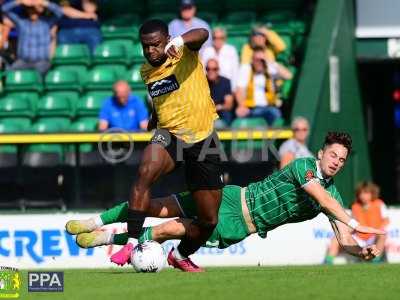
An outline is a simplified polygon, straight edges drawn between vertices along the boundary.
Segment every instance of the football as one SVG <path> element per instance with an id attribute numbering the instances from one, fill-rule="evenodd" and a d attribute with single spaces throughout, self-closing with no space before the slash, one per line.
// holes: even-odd
<path id="1" fill-rule="evenodd" d="M 151 241 L 146 241 L 135 246 L 132 252 L 131 262 L 134 269 L 138 272 L 159 272 L 165 267 L 166 263 L 166 255 L 164 250 L 162 246 L 158 242 L 150 240 Z"/>

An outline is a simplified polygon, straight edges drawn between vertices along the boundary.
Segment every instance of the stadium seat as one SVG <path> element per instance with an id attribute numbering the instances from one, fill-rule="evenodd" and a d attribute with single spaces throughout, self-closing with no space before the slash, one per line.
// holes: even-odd
<path id="1" fill-rule="evenodd" d="M 230 24 L 248 24 L 250 25 L 256 22 L 256 12 L 254 11 L 236 11 L 234 12 L 229 12 L 222 18 L 222 22 L 226 23 L 227 25 Z"/>
<path id="2" fill-rule="evenodd" d="M 167 24 L 177 17 L 177 14 L 175 13 L 164 12 L 160 12 L 157 10 L 159 12 L 150 13 L 147 19 L 158 19 L 163 21 L 167 23 Z"/>
<path id="3" fill-rule="evenodd" d="M 8 97 L 1 99 L 0 100 L 0 117 L 13 117 L 32 118 L 34 117 L 34 113 L 28 100 L 24 98 L 16 98 L 9 96 Z"/>
<path id="4" fill-rule="evenodd" d="M 259 19 L 261 22 L 266 23 L 274 24 L 279 23 L 283 23 L 287 22 L 296 18 L 296 14 L 295 11 L 289 10 L 271 10 L 261 14 L 261 16 Z"/>
<path id="5" fill-rule="evenodd" d="M 78 73 L 70 70 L 53 70 L 48 73 L 45 78 L 45 86 L 46 90 L 50 91 L 63 90 L 63 91 L 68 90 L 76 91 L 80 90 L 81 85 L 79 80 Z"/>
<path id="6" fill-rule="evenodd" d="M 31 126 L 32 123 L 31 118 L 23 117 L 5 117 L 7 118 L 2 118 L 0 119 L 0 123 L 9 126 L 14 126 L 20 130 L 20 132 L 27 132 L 30 130 Z"/>
<path id="7" fill-rule="evenodd" d="M 45 96 L 39 100 L 37 110 L 37 117 L 58 117 L 71 118 L 73 115 L 73 110 L 70 102 L 68 98 L 58 95 L 54 95 L 50 94 Z"/>
<path id="8" fill-rule="evenodd" d="M 68 99 L 71 110 L 74 115 L 75 110 L 79 97 L 79 93 L 74 91 L 52 91 L 47 93 L 41 98 L 43 98 L 47 96 L 49 96 L 53 97 L 57 99 L 60 98 L 64 98 Z"/>
<path id="9" fill-rule="evenodd" d="M 107 97 L 111 96 L 111 93 L 107 92 L 92 92 L 86 94 L 79 99 L 77 106 L 77 116 L 82 117 L 87 117 L 91 116 L 93 117 L 97 117 L 104 101 Z"/>
<path id="10" fill-rule="evenodd" d="M 225 2 L 225 6 L 224 7 L 226 11 L 240 11 L 245 10 L 249 11 L 251 10 L 256 11 L 257 0 L 248 0 L 244 1 L 240 0 L 230 0 Z"/>
<path id="11" fill-rule="evenodd" d="M 117 27 L 119 26 L 111 25 L 101 25 L 101 30 L 103 38 L 106 42 L 107 40 L 120 39 L 129 39 L 133 41 L 138 40 L 138 30 L 137 26 Z"/>
<path id="12" fill-rule="evenodd" d="M 133 25 L 138 27 L 141 23 L 141 17 L 139 14 L 133 13 L 125 13 L 123 14 L 118 15 L 118 17 L 111 18 L 103 22 L 104 25 L 110 25 L 118 27 L 129 27 Z"/>
<path id="13" fill-rule="evenodd" d="M 14 167 L 17 166 L 17 146 L 15 145 L 0 145 L 0 168 Z M 15 124 L 6 124 L 0 123 L 0 134 L 20 133 L 21 129 L 21 128 Z"/>
<path id="14" fill-rule="evenodd" d="M 100 153 L 97 148 L 97 144 L 85 143 L 78 145 L 79 157 L 81 166 L 91 166 L 98 165 L 102 164 L 103 160 Z M 97 130 L 98 118 L 81 118 L 71 124 L 70 131 L 73 132 L 85 133 L 96 132 Z M 65 159 L 65 163 L 70 166 L 76 166 L 76 145 L 67 145 L 66 148 Z"/>
<path id="15" fill-rule="evenodd" d="M 114 39 L 106 41 L 102 44 L 106 45 L 110 44 L 119 45 L 120 45 L 125 48 L 125 52 L 127 57 L 127 64 L 130 64 L 133 60 L 133 55 L 135 51 L 135 46 L 132 40 L 128 39 Z"/>
<path id="16" fill-rule="evenodd" d="M 67 71 L 76 73 L 76 75 L 80 83 L 84 83 L 86 81 L 88 70 L 86 65 L 74 65 L 70 64 L 72 65 L 63 65 L 54 67 L 54 69 L 52 70 L 62 72 Z"/>
<path id="17" fill-rule="evenodd" d="M 261 155 L 264 141 L 260 140 L 247 140 L 233 141 L 231 147 L 231 158 L 236 161 L 240 163 L 251 162 L 255 162 L 260 160 Z M 261 130 L 265 130 L 267 127 L 267 122 L 262 118 L 238 118 L 233 121 L 231 125 L 232 129 L 240 129 Z"/>
<path id="18" fill-rule="evenodd" d="M 86 66 L 90 65 L 91 61 L 91 57 L 89 49 L 86 44 L 65 44 L 59 45 L 56 49 L 55 54 L 52 60 L 52 66 L 67 65 L 82 65 Z"/>
<path id="19" fill-rule="evenodd" d="M 39 99 L 39 93 L 33 91 L 31 92 L 19 91 L 16 91 L 12 92 L 8 92 L 5 97 L 9 97 L 17 99 L 25 99 L 29 101 L 32 111 L 34 112 L 36 111 L 37 103 Z"/>
<path id="20" fill-rule="evenodd" d="M 224 5 L 221 5 L 221 1 L 209 0 L 197 0 L 195 1 L 198 13 L 203 12 L 210 12 L 218 14 L 220 12 L 224 9 Z"/>
<path id="21" fill-rule="evenodd" d="M 31 167 L 53 167 L 61 164 L 63 157 L 63 146 L 59 144 L 33 144 L 28 146 L 24 155 L 23 160 L 23 165 Z M 55 133 L 63 131 L 63 127 L 58 123 L 51 119 L 39 119 L 32 127 L 32 133 Z"/>
<path id="22" fill-rule="evenodd" d="M 8 71 L 6 74 L 5 89 L 7 92 L 20 91 L 31 91 L 40 92 L 42 89 L 42 82 L 40 74 L 36 71 L 32 70 L 18 70 L 16 71 Z"/>
<path id="23" fill-rule="evenodd" d="M 111 90 L 113 85 L 117 79 L 119 79 L 116 73 L 115 72 L 111 72 L 106 68 L 102 68 L 102 66 L 98 66 L 89 72 L 88 76 L 88 80 L 86 84 L 86 90 L 112 91 Z"/>
<path id="24" fill-rule="evenodd" d="M 262 118 L 237 118 L 232 122 L 231 127 L 234 129 L 265 129 L 267 128 L 267 124 L 265 120 Z"/>
<path id="25" fill-rule="evenodd" d="M 133 51 L 132 54 L 133 63 L 137 64 L 141 64 L 141 63 L 145 62 L 145 56 L 144 58 L 142 47 L 140 42 L 138 42 L 134 44 L 134 48 L 131 50 Z"/>
<path id="26" fill-rule="evenodd" d="M 242 48 L 244 44 L 248 43 L 249 39 L 248 36 L 229 36 L 228 34 L 227 43 L 235 47 L 239 54 L 241 53 Z"/>
<path id="27" fill-rule="evenodd" d="M 205 21 L 213 27 L 218 21 L 218 14 L 214 12 L 206 11 L 200 11 L 195 15 L 199 18 Z"/>
<path id="28" fill-rule="evenodd" d="M 105 64 L 103 63 L 110 64 L 128 64 L 128 58 L 126 50 L 124 46 L 120 44 L 112 43 L 104 43 L 97 46 L 95 52 L 94 57 L 94 61 L 93 59 L 94 64 Z"/>
<path id="29" fill-rule="evenodd" d="M 150 13 L 154 12 L 167 12 L 172 14 L 176 14 L 177 8 L 178 6 L 179 8 L 180 1 L 178 0 L 171 0 L 167 1 L 163 0 L 147 0 L 147 9 Z"/>
<path id="30" fill-rule="evenodd" d="M 117 64 L 100 64 L 102 65 L 98 65 L 94 68 L 101 68 L 102 71 L 110 72 L 115 74 L 117 79 L 117 80 L 126 79 L 127 69 L 125 65 Z"/>
<path id="31" fill-rule="evenodd" d="M 55 55 L 52 61 L 52 65 L 67 65 L 71 64 L 88 65 L 90 64 L 90 55 L 89 50 L 87 46 L 83 44 L 67 44 L 63 45 L 59 45 L 56 49 Z"/>
<path id="32" fill-rule="evenodd" d="M 141 66 L 139 65 L 134 65 L 127 73 L 127 78 L 128 82 L 134 91 L 136 89 L 141 89 L 146 88 L 146 87 L 142 79 L 140 74 L 140 70 Z"/>

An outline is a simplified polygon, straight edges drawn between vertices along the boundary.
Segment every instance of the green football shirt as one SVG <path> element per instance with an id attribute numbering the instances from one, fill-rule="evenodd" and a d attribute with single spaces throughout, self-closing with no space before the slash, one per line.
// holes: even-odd
<path id="1" fill-rule="evenodd" d="M 322 210 L 320 205 L 309 195 L 303 189 L 307 184 L 313 181 L 319 182 L 326 191 L 343 206 L 343 201 L 336 187 L 332 178 L 324 179 L 320 171 L 315 158 L 301 158 L 295 160 L 279 171 L 258 182 L 250 184 L 247 188 L 246 193 L 246 199 L 252 219 L 260 236 L 266 238 L 267 232 L 281 225 L 288 223 L 300 222 L 311 219 L 318 215 Z"/>

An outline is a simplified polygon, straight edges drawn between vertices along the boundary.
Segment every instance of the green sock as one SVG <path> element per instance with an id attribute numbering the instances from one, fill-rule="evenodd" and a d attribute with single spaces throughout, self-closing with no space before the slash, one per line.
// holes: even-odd
<path id="1" fill-rule="evenodd" d="M 333 265 L 335 257 L 331 255 L 327 255 L 325 258 L 325 264 L 332 265 Z"/>
<path id="2" fill-rule="evenodd" d="M 115 234 L 113 240 L 113 244 L 118 245 L 123 245 L 127 244 L 128 240 L 128 234 L 126 231 L 125 233 Z"/>
<path id="3" fill-rule="evenodd" d="M 127 220 L 128 202 L 124 202 L 120 204 L 119 204 L 104 212 L 100 215 L 101 219 L 102 220 L 104 225 L 110 224 L 118 222 L 126 222 Z"/>
<path id="4" fill-rule="evenodd" d="M 143 243 L 143 242 L 148 240 L 152 240 L 152 227 L 144 227 L 141 232 L 140 236 L 138 240 L 139 243 Z"/>

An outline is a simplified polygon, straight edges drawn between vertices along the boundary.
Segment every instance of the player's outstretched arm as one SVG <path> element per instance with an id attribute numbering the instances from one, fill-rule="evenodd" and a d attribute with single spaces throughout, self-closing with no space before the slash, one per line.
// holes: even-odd
<path id="1" fill-rule="evenodd" d="M 171 40 L 166 46 L 164 50 L 168 57 L 173 58 L 179 58 L 178 52 L 180 48 L 185 45 L 191 50 L 196 51 L 200 50 L 201 47 L 208 38 L 209 33 L 206 29 L 200 28 L 196 28 L 198 29 L 193 29 L 188 31 L 182 35 L 176 37 Z"/>
<path id="2" fill-rule="evenodd" d="M 339 221 L 335 221 L 331 220 L 330 222 L 334 232 L 337 240 L 342 249 L 349 254 L 360 258 L 366 260 L 371 260 L 377 256 L 381 254 L 378 248 L 374 245 L 369 246 L 362 248 L 358 245 L 356 241 L 352 235 L 352 230 L 347 226 Z"/>
<path id="3" fill-rule="evenodd" d="M 318 202 L 324 211 L 328 214 L 332 216 L 337 220 L 345 224 L 352 229 L 361 233 L 384 234 L 386 233 L 382 230 L 360 225 L 358 222 L 349 216 L 341 205 L 333 198 L 329 195 L 326 191 L 318 182 L 313 181 L 306 184 L 303 188 L 314 200 Z"/>

